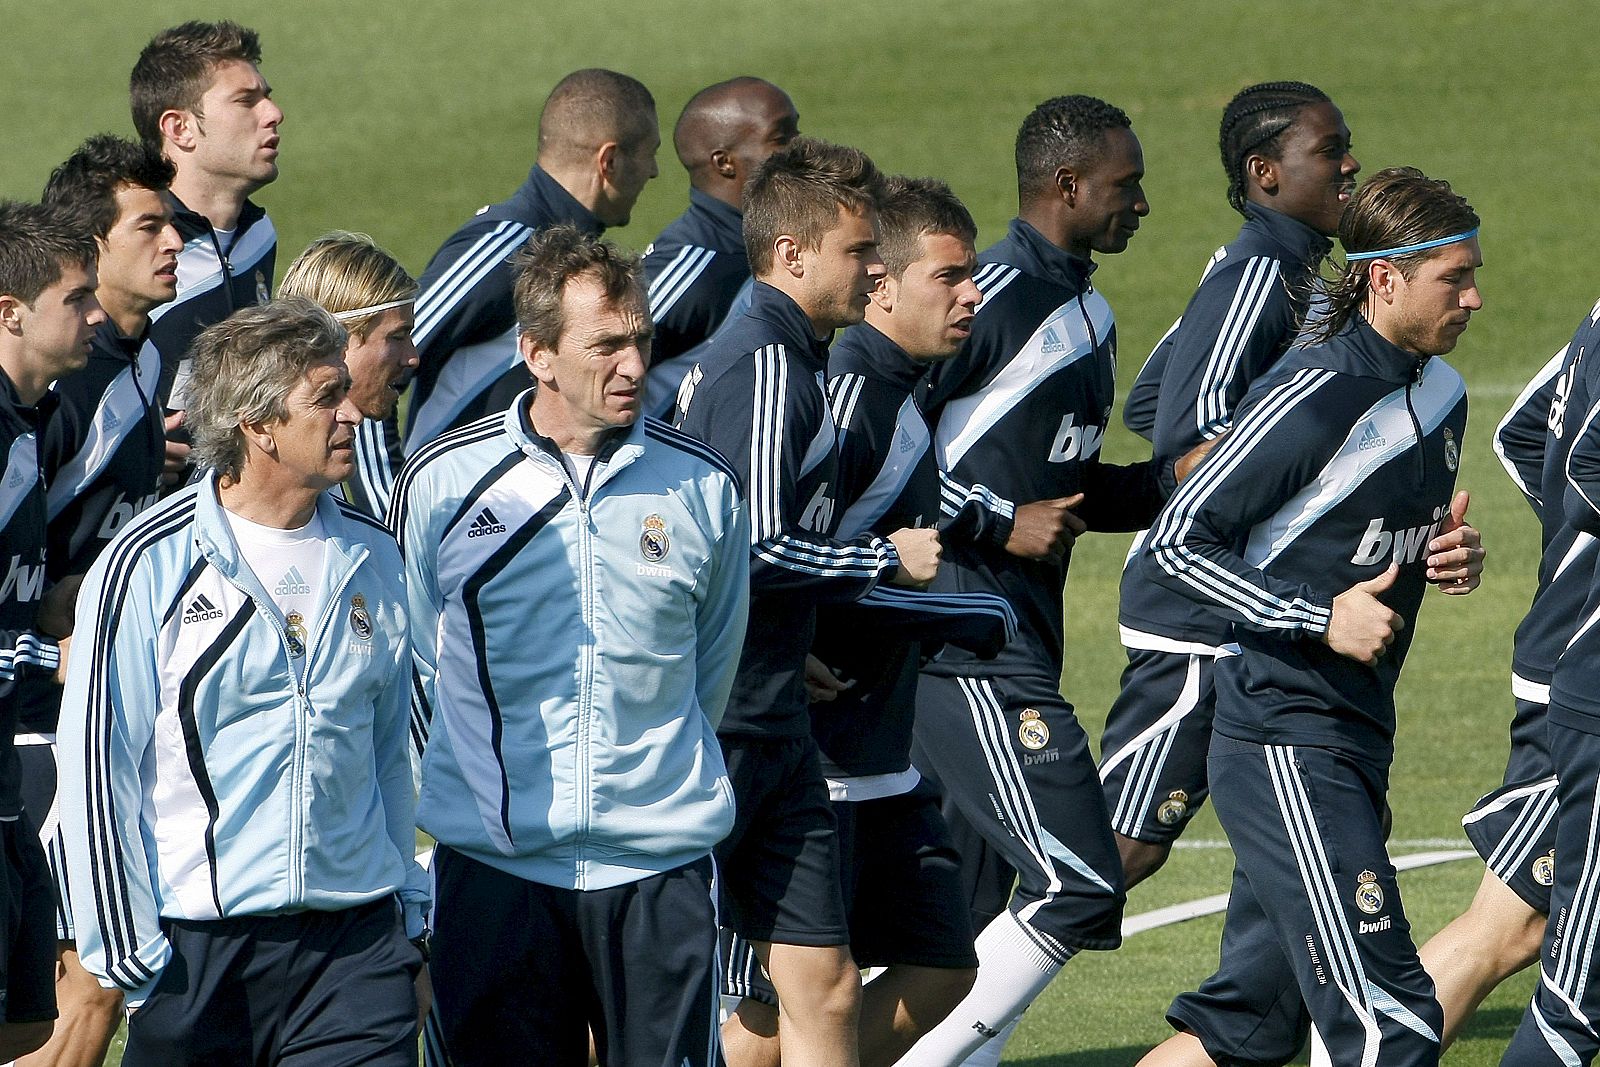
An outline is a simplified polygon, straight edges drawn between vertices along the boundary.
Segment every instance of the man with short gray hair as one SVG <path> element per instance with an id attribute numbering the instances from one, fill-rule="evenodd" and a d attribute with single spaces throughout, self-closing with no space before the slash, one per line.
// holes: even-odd
<path id="1" fill-rule="evenodd" d="M 415 736 L 423 748 L 418 825 L 437 840 L 431 965 L 445 1044 L 457 1067 L 505 1063 L 586 1064 L 591 1029 L 600 1063 L 718 1064 L 711 850 L 733 825 L 733 798 L 715 732 L 730 693 L 747 623 L 749 528 L 737 477 L 718 453 L 641 413 L 652 331 L 637 260 L 574 227 L 555 227 L 536 237 L 514 263 L 519 352 L 538 384 L 499 415 L 487 416 L 421 449 L 400 474 L 389 518 L 402 546 L 415 644 Z"/>
<path id="2" fill-rule="evenodd" d="M 407 937 L 420 937 L 428 882 L 415 861 L 413 780 L 407 747 L 410 641 L 398 549 L 381 526 L 327 492 L 350 475 L 355 411 L 343 358 L 347 334 L 328 313 L 306 300 L 290 299 L 245 310 L 203 332 L 195 344 L 189 427 L 207 476 L 133 519 L 103 552 L 83 583 L 59 738 L 62 815 L 81 961 L 103 984 L 121 987 L 131 1014 L 125 1065 L 327 1062 L 414 1065 L 418 1006 L 413 986 L 423 958 Z"/>

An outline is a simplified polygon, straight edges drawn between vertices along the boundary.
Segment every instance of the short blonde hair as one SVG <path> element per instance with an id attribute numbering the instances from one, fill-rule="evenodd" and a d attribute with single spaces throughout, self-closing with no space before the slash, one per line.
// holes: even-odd
<path id="1" fill-rule="evenodd" d="M 418 284 L 400 264 L 368 235 L 334 230 L 314 240 L 290 265 L 279 287 L 278 298 L 294 296 L 308 299 L 333 314 L 404 300 L 414 300 L 420 290 Z M 340 321 L 354 337 L 364 338 L 379 316 L 375 313 L 356 319 Z"/>

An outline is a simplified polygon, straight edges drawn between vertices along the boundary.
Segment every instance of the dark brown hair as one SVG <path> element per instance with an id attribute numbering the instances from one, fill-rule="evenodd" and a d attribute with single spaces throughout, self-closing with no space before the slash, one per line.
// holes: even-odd
<path id="1" fill-rule="evenodd" d="M 96 237 L 104 240 L 118 219 L 116 194 L 122 186 L 132 186 L 160 192 L 167 189 L 175 174 L 175 167 L 154 148 L 109 134 L 100 134 L 90 138 L 52 172 L 43 194 L 43 202 L 75 216 L 82 227 Z"/>
<path id="2" fill-rule="evenodd" d="M 639 259 L 610 242 L 585 234 L 570 225 L 559 225 L 540 232 L 513 258 L 513 297 L 520 333 L 546 349 L 556 349 L 566 325 L 563 309 L 563 293 L 569 281 L 586 273 L 595 276 L 608 300 L 618 302 L 631 295 L 645 300 Z"/>
<path id="3" fill-rule="evenodd" d="M 977 227 L 969 211 L 944 182 L 936 179 L 894 176 L 887 178 L 878 214 L 880 230 L 879 253 L 890 275 L 898 279 L 918 257 L 920 238 L 925 235 L 950 235 L 971 243 L 976 241 Z"/>
<path id="4" fill-rule="evenodd" d="M 773 246 L 778 237 L 787 234 L 812 251 L 819 248 L 824 235 L 835 226 L 840 209 L 856 214 L 876 209 L 883 190 L 883 177 L 869 157 L 858 149 L 801 136 L 763 162 L 752 175 L 744 191 L 743 233 L 752 273 L 758 277 L 772 270 Z"/>
<path id="5" fill-rule="evenodd" d="M 201 116 L 200 104 L 219 64 L 235 60 L 260 64 L 261 52 L 258 34 L 229 20 L 214 22 L 190 21 L 160 32 L 145 46 L 130 76 L 130 100 L 134 126 L 143 142 L 159 150 L 162 144 L 160 117 L 167 110 L 185 110 Z"/>
<path id="6" fill-rule="evenodd" d="M 0 295 L 12 296 L 31 306 L 41 293 L 59 281 L 66 265 L 88 266 L 96 262 L 98 250 L 93 236 L 71 216 L 51 207 L 14 201 L 0 201 Z"/>

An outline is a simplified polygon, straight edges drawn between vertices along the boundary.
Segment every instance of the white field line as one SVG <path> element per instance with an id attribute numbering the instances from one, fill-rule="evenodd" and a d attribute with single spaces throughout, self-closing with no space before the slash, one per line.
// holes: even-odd
<path id="1" fill-rule="evenodd" d="M 1125 917 L 1121 931 L 1125 937 L 1196 918 L 1225 911 L 1229 894 L 1222 893 Z M 1407 870 L 1477 857 L 1477 853 L 1469 849 L 1448 849 L 1409 854 L 1393 858 L 1393 863 L 1397 870 Z M 1394 842 L 1395 847 L 1403 847 L 1404 842 Z M 1459 844 L 1452 840 L 1449 844 Z M 1192 847 L 1200 845 L 1197 841 Z"/>

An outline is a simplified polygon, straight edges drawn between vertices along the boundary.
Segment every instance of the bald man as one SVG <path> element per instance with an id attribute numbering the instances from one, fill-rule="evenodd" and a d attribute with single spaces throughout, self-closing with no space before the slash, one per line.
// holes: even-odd
<path id="1" fill-rule="evenodd" d="M 536 233 L 558 224 L 572 224 L 587 235 L 626 225 L 644 185 L 658 174 L 655 157 L 661 141 L 654 98 L 642 83 L 626 75 L 603 69 L 583 69 L 563 77 L 547 97 L 539 120 L 537 161 L 524 184 L 506 200 L 480 210 L 436 251 L 421 277 L 413 338 L 420 357 L 405 437 L 406 455 L 448 430 L 506 406 L 515 395 L 533 384 L 518 356 L 509 260 Z M 360 455 L 364 473 L 379 467 L 390 473 L 392 456 Z M 357 440 L 376 445 L 363 433 Z"/>
<path id="2" fill-rule="evenodd" d="M 751 274 L 742 235 L 742 198 L 745 184 L 754 167 L 798 136 L 798 114 L 790 97 L 777 86 L 756 77 L 739 77 L 707 87 L 689 99 L 674 129 L 674 148 L 691 181 L 689 208 L 667 227 L 647 250 L 643 263 L 649 287 L 650 311 L 656 327 L 645 411 L 661 418 L 671 413 L 679 382 L 691 362 L 674 360 L 705 340 L 721 323 Z"/>

